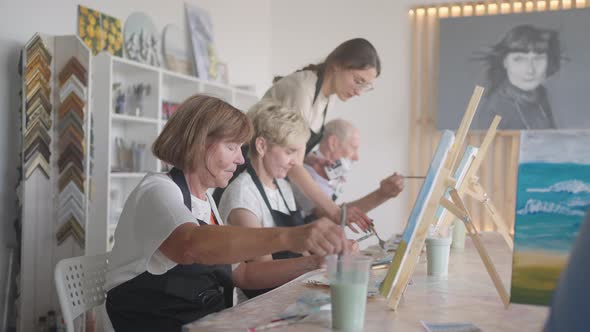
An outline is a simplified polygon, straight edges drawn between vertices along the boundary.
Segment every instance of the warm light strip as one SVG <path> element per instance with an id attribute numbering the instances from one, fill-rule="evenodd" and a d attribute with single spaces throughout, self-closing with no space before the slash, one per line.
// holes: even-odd
<path id="1" fill-rule="evenodd" d="M 413 9 L 409 10 L 409 15 L 412 16 L 416 15 L 423 16 L 427 14 L 429 16 L 438 16 L 442 18 L 452 17 L 469 16 L 477 15 L 478 16 L 488 14 L 492 15 L 500 13 L 502 14 L 521 13 L 523 10 L 527 12 L 553 10 L 566 9 L 570 9 L 575 5 L 576 8 L 583 8 L 587 7 L 587 0 L 529 0 L 525 2 L 515 1 L 511 2 L 504 2 L 505 0 L 498 3 L 478 4 L 473 5 L 469 4 L 457 5 L 453 5 L 449 7 L 444 6 L 438 8 L 434 7 Z"/>
<path id="2" fill-rule="evenodd" d="M 484 15 L 485 13 L 485 5 L 481 4 L 477 4 L 479 5 L 476 5 L 475 9 L 476 15 Z"/>
<path id="3" fill-rule="evenodd" d="M 504 14 L 507 14 L 511 12 L 511 8 L 509 3 L 508 3 L 505 2 L 500 5 L 500 12 Z"/>
<path id="4" fill-rule="evenodd" d="M 492 14 L 494 15 L 498 13 L 498 7 L 496 3 L 492 3 L 488 4 L 488 14 Z"/>
<path id="5" fill-rule="evenodd" d="M 473 7 L 470 5 L 464 5 L 463 8 L 463 16 L 472 16 L 473 12 Z"/>
<path id="6" fill-rule="evenodd" d="M 534 7 L 534 5 L 532 1 L 527 1 L 525 4 L 525 10 L 528 12 L 533 11 Z"/>

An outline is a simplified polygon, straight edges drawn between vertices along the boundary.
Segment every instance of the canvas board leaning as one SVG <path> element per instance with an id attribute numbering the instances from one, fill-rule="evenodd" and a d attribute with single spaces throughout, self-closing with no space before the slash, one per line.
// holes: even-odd
<path id="1" fill-rule="evenodd" d="M 522 132 L 519 159 L 513 263 L 510 303 L 549 305 L 551 296 L 559 277 L 567 262 L 574 241 L 585 214 L 590 207 L 590 130 L 554 130 L 550 131 L 534 131 Z"/>

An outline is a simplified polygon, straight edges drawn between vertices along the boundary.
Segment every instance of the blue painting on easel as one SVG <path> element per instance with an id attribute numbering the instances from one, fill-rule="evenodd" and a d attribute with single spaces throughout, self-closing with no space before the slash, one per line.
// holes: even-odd
<path id="1" fill-rule="evenodd" d="M 398 272 L 400 268 L 405 261 L 408 254 L 408 250 L 411 246 L 414 240 L 415 234 L 420 225 L 425 222 L 432 222 L 432 220 L 425 220 L 424 214 L 441 171 L 447 158 L 448 153 L 451 148 L 455 138 L 454 133 L 446 129 L 442 135 L 426 175 L 425 180 L 419 192 L 410 215 L 400 243 L 396 251 L 388 271 L 380 287 L 380 292 L 383 296 L 388 297 L 393 289 L 395 282 L 397 282 Z"/>
<path id="2" fill-rule="evenodd" d="M 586 212 L 590 207 L 590 131 L 530 131 L 521 133 L 517 192 L 513 268 L 511 291 L 511 302 L 525 304 L 548 305 L 560 274 L 567 262 L 570 250 Z"/>

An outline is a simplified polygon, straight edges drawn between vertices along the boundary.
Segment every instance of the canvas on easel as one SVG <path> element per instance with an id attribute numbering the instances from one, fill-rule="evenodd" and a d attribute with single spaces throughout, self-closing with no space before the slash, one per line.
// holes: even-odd
<path id="1" fill-rule="evenodd" d="M 570 251 L 586 212 L 590 207 L 590 137 L 590 131 L 532 131 L 522 132 L 519 159 L 515 229 L 515 238 L 510 303 L 549 305 L 550 299 L 558 279 L 568 260 Z"/>
<path id="2" fill-rule="evenodd" d="M 444 164 L 455 137 L 452 131 L 444 131 L 432 160 L 431 165 L 428 171 L 423 185 L 419 193 L 409 218 L 403 235 L 386 276 L 380 287 L 380 292 L 384 297 L 389 297 L 398 281 L 399 273 L 403 266 L 408 266 L 407 260 L 411 260 L 412 252 L 415 248 L 414 243 L 421 240 L 415 236 L 419 225 L 422 225 L 426 219 L 425 213 L 428 202 L 432 201 L 435 190 L 440 192 L 440 188 L 435 188 L 437 183 Z"/>
<path id="3" fill-rule="evenodd" d="M 413 209 L 404 233 L 405 240 L 399 246 L 385 278 L 380 287 L 380 293 L 389 299 L 389 307 L 395 310 L 408 283 L 422 248 L 430 226 L 434 221 L 440 198 L 444 197 L 446 190 L 454 184 L 448 182 L 458 158 L 470 125 L 483 92 L 483 88 L 476 86 L 460 126 L 455 136 L 452 132 L 443 132 L 427 175 Z"/>
<path id="4" fill-rule="evenodd" d="M 449 142 L 449 134 L 444 132 L 432 162 L 427 176 L 413 210 L 405 234 L 405 238 L 398 249 L 387 274 L 380 287 L 380 293 L 389 299 L 388 304 L 395 311 L 413 272 L 430 227 L 438 221 L 436 213 L 440 204 L 465 223 L 468 233 L 471 237 L 486 268 L 504 304 L 508 304 L 508 295 L 490 258 L 480 239 L 477 231 L 461 198 L 456 190 L 457 180 L 453 177 L 465 139 L 483 92 L 483 88 L 476 87 L 460 125 L 454 138 L 454 142 Z M 480 150 L 484 152 L 495 134 L 496 128 L 500 119 L 496 116 Z M 482 156 L 476 156 L 470 167 L 470 171 L 476 170 L 481 162 Z M 445 151 L 445 156 L 440 161 L 438 153 L 441 148 Z M 448 189 L 452 201 L 446 198 Z M 470 175 L 469 170 L 466 176 Z"/>

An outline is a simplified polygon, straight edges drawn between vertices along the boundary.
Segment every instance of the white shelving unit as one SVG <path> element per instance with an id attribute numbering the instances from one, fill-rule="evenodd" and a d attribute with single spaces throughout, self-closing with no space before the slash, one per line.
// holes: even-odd
<path id="1" fill-rule="evenodd" d="M 113 244 L 112 237 L 120 213 L 125 201 L 131 192 L 147 172 L 156 172 L 161 170 L 161 163 L 151 153 L 151 145 L 166 123 L 163 117 L 162 102 L 180 103 L 190 96 L 199 93 L 215 96 L 233 105 L 242 110 L 246 110 L 259 100 L 256 95 L 222 84 L 204 81 L 197 78 L 142 64 L 126 59 L 114 57 L 107 53 L 102 53 L 93 58 L 92 77 L 93 97 L 91 101 L 94 119 L 94 172 L 93 177 L 94 189 L 89 214 L 89 224 L 87 230 L 87 255 L 109 252 Z M 125 87 L 141 83 L 150 85 L 150 92 L 144 98 L 141 111 L 117 115 L 114 111 L 113 86 L 116 82 Z M 117 137 L 140 144 L 145 144 L 145 148 L 139 169 L 132 171 L 118 168 L 116 142 Z"/>

